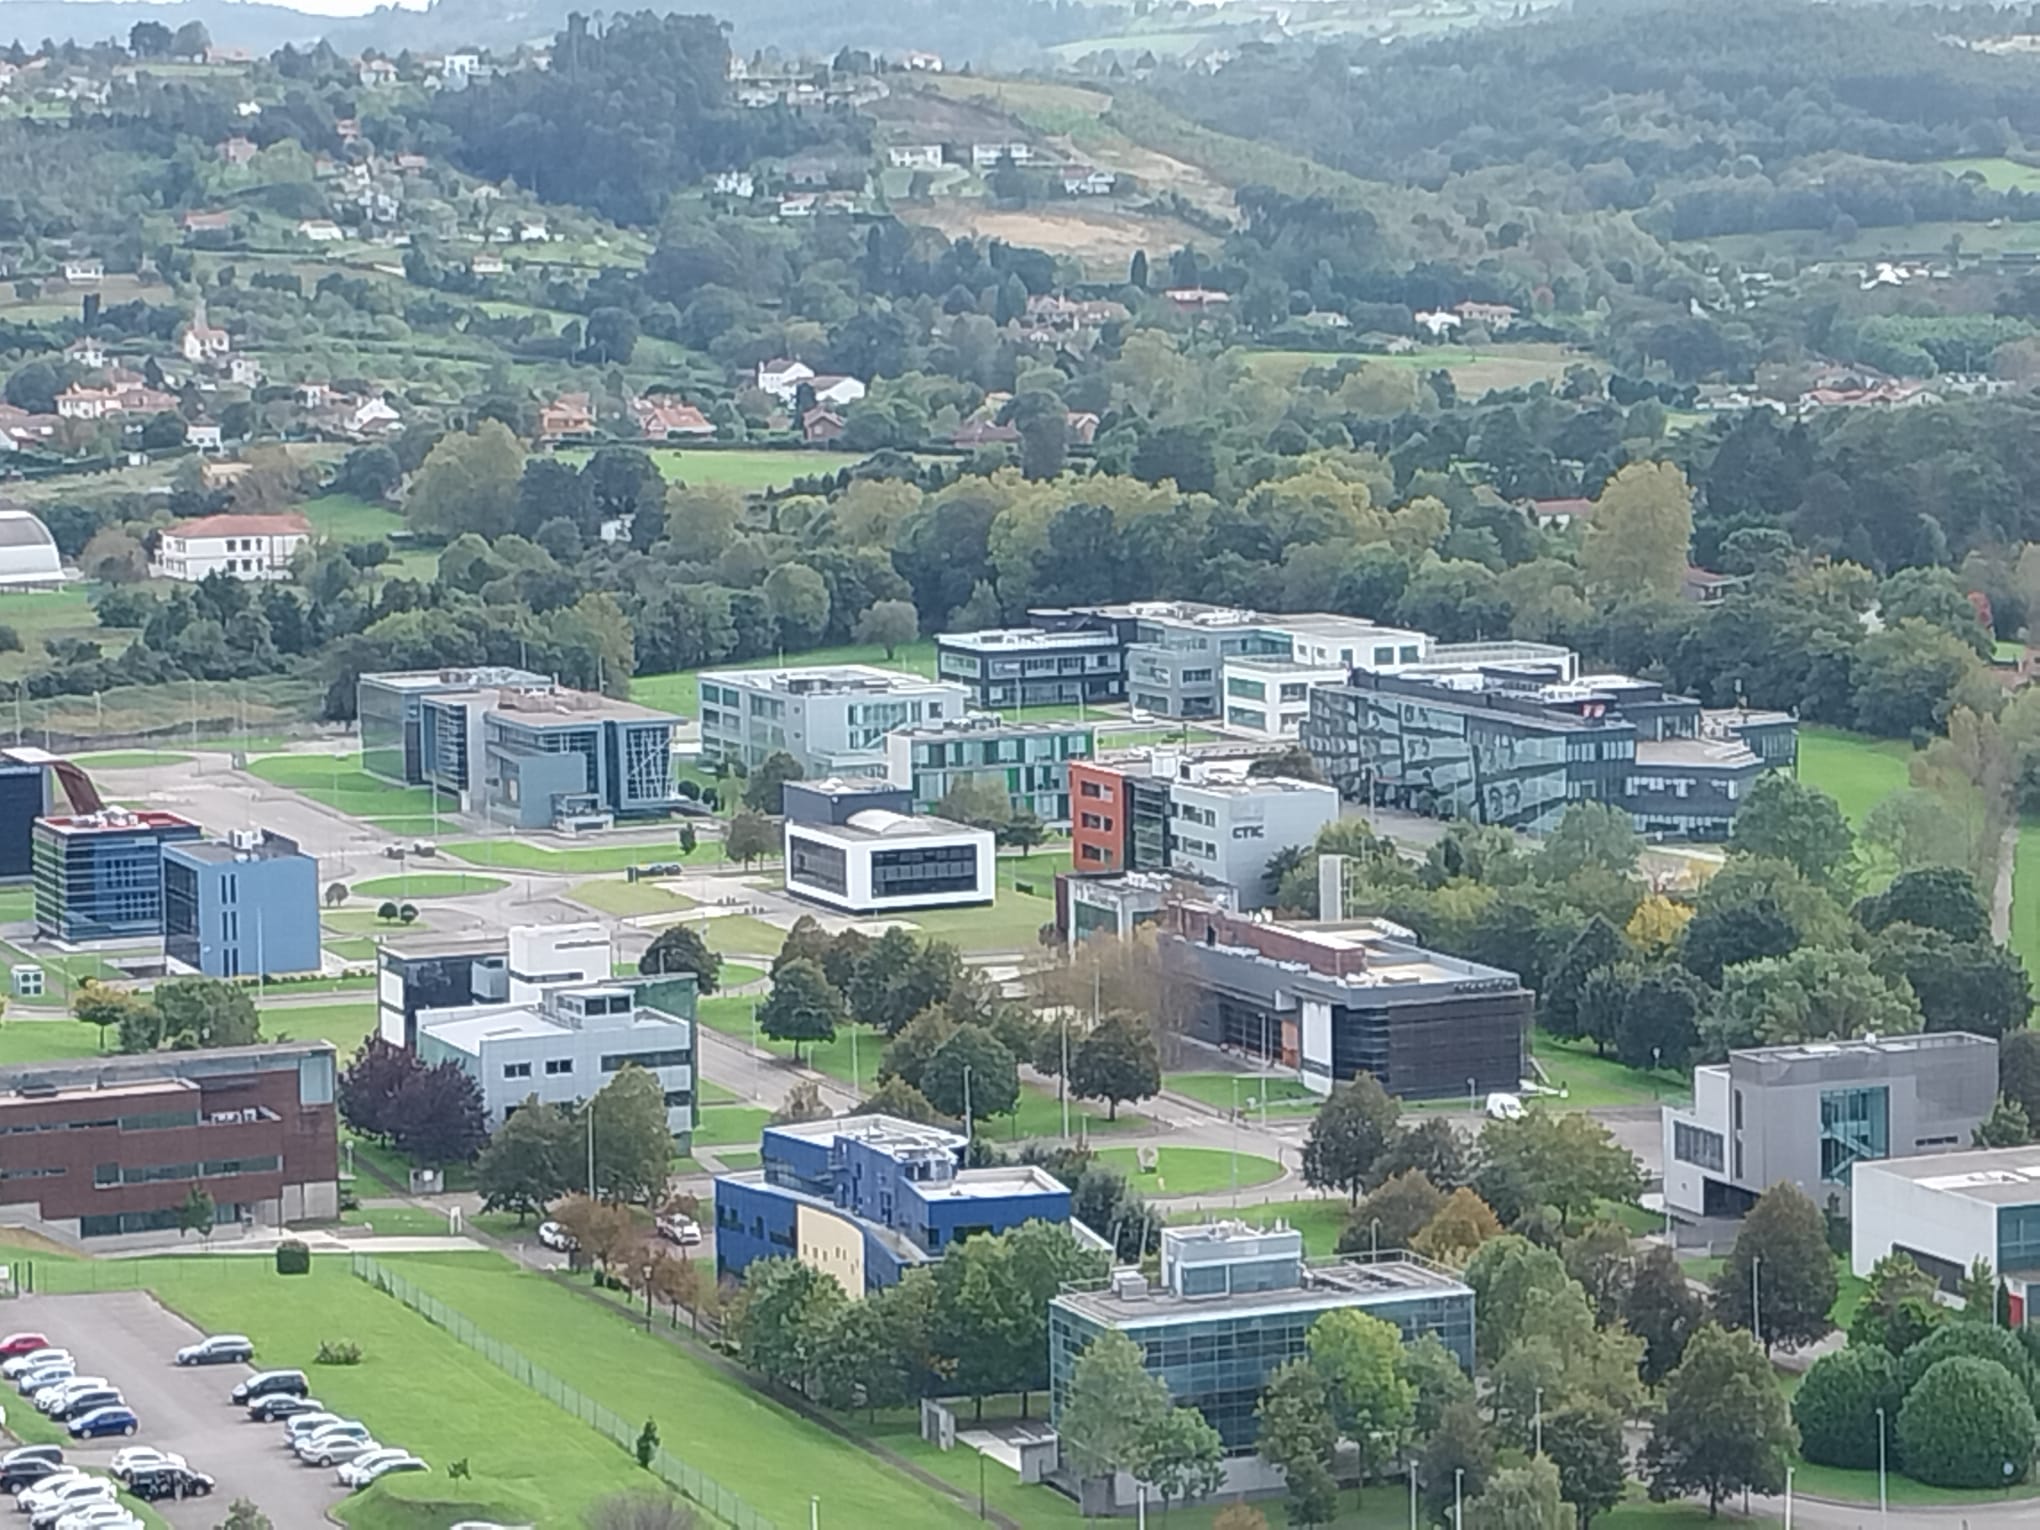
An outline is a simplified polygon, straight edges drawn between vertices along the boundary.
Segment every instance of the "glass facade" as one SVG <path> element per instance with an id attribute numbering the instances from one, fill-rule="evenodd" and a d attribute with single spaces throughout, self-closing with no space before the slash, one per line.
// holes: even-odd
<path id="1" fill-rule="evenodd" d="M 1998 1236 L 1997 1267 L 2000 1271 L 2030 1269 L 2040 1264 L 2040 1204 L 2001 1207 L 1998 1212 Z"/>
<path id="2" fill-rule="evenodd" d="M 1887 1085 L 1825 1090 L 1820 1095 L 1820 1142 L 1821 1178 L 1826 1182 L 1847 1184 L 1854 1163 L 1867 1159 L 1883 1159 L 1889 1155 L 1889 1097 Z"/>
<path id="3" fill-rule="evenodd" d="M 871 859 L 871 895 L 874 901 L 978 890 L 978 852 L 975 845 L 961 844 L 873 852 Z"/>
<path id="4" fill-rule="evenodd" d="M 1319 1303 L 1300 1290 L 1296 1301 L 1260 1311 L 1250 1307 L 1229 1311 L 1215 1299 L 1210 1311 L 1171 1320 L 1159 1313 L 1153 1322 L 1121 1322 L 1115 1326 L 1140 1345 L 1148 1372 L 1162 1381 L 1176 1405 L 1196 1407 L 1219 1433 L 1229 1455 L 1252 1454 L 1258 1432 L 1257 1405 L 1270 1375 L 1285 1362 L 1305 1356 L 1307 1330 L 1322 1315 L 1343 1306 L 1358 1305 L 1369 1314 L 1396 1323 L 1406 1340 L 1434 1332 L 1469 1370 L 1473 1362 L 1474 1312 L 1471 1294 L 1439 1293 L 1357 1303 L 1337 1300 L 1329 1291 Z M 1051 1413 L 1059 1418 L 1077 1356 L 1105 1330 L 1103 1324 L 1059 1301 L 1050 1308 Z"/>

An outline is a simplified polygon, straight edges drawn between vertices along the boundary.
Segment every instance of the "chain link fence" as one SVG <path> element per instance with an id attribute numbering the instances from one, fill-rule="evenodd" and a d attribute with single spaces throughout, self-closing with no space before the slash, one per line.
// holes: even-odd
<path id="1" fill-rule="evenodd" d="M 468 1318 L 367 1254 L 351 1255 L 351 1274 L 393 1297 L 477 1353 L 506 1374 L 607 1437 L 623 1449 L 635 1454 L 639 1429 L 476 1326 Z M 720 1484 L 662 1447 L 655 1451 L 648 1467 L 669 1486 L 734 1530 L 776 1530 L 773 1522 Z"/>

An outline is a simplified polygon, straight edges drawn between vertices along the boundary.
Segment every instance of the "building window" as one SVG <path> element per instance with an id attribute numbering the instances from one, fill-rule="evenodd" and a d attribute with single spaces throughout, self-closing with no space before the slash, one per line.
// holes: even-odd
<path id="1" fill-rule="evenodd" d="M 599 1060 L 600 1071 L 606 1074 L 618 1071 L 625 1065 L 634 1065 L 648 1070 L 691 1065 L 692 1058 L 691 1049 L 680 1048 L 625 1054 L 605 1054 Z"/>
<path id="2" fill-rule="evenodd" d="M 532 1064 L 528 1061 L 504 1064 L 502 1072 L 505 1079 L 517 1079 L 530 1078 L 532 1074 Z"/>
<path id="3" fill-rule="evenodd" d="M 1674 1157 L 1679 1161 L 1719 1172 L 1724 1169 L 1724 1143 L 1720 1134 L 1685 1122 L 1674 1121 Z"/>
<path id="4" fill-rule="evenodd" d="M 573 1074 L 574 1064 L 572 1058 L 559 1058 L 545 1060 L 544 1071 L 547 1076 L 556 1076 Z"/>
<path id="5" fill-rule="evenodd" d="M 1854 1162 L 1887 1158 L 1889 1151 L 1889 1117 L 1888 1088 L 1881 1085 L 1822 1091 L 1820 1099 L 1820 1134 L 1821 1176 L 1824 1182 L 1848 1184 Z"/>

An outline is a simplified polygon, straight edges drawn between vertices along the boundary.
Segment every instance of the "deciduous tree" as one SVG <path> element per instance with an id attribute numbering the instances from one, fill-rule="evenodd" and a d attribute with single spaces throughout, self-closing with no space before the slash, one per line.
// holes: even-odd
<path id="1" fill-rule="evenodd" d="M 1382 1156 L 1396 1131 L 1400 1109 L 1372 1075 L 1362 1073 L 1350 1083 L 1338 1086 L 1313 1119 L 1302 1151 L 1302 1169 L 1305 1182 L 1314 1188 L 1344 1190 L 1355 1203 L 1376 1161 Z"/>
<path id="2" fill-rule="evenodd" d="M 767 1037 L 794 1042 L 796 1063 L 800 1058 L 803 1043 L 833 1041 L 838 1027 L 849 1020 L 844 1000 L 818 964 L 802 958 L 783 965 L 773 976 L 771 991 L 758 1013 L 759 1028 Z"/>
<path id="3" fill-rule="evenodd" d="M 1117 1013 L 1107 1016 L 1084 1036 L 1071 1055 L 1069 1088 L 1078 1098 L 1103 1099 L 1108 1102 L 1108 1119 L 1116 1119 L 1117 1104 L 1150 1098 L 1162 1088 L 1159 1053 L 1151 1027 L 1140 1017 Z"/>
<path id="4" fill-rule="evenodd" d="M 1793 1351 L 1820 1338 L 1832 1329 L 1829 1314 L 1837 1295 L 1838 1281 L 1822 1215 L 1809 1197 L 1795 1185 L 1783 1181 L 1761 1196 L 1741 1225 L 1729 1258 L 1713 1284 L 1713 1311 L 1718 1321 L 1731 1327 L 1756 1331 L 1767 1352 L 1774 1345 Z"/>
<path id="5" fill-rule="evenodd" d="M 1652 1500 L 1661 1502 L 1697 1494 L 1704 1495 L 1713 1514 L 1725 1498 L 1743 1489 L 1771 1495 L 1783 1491 L 1787 1464 L 1797 1439 L 1781 1390 L 1762 1351 L 1748 1334 L 1708 1323 L 1695 1332 L 1681 1365 L 1668 1377 L 1663 1408 L 1644 1453 L 1643 1464 Z"/>
<path id="6" fill-rule="evenodd" d="M 641 974 L 652 976 L 686 972 L 695 975 L 698 993 L 704 997 L 714 994 L 717 990 L 722 958 L 708 946 L 698 929 L 690 925 L 676 924 L 661 931 L 639 959 L 638 969 Z"/>
<path id="7" fill-rule="evenodd" d="M 579 1145 L 573 1124 L 558 1108 L 531 1095 L 510 1114 L 479 1155 L 475 1168 L 476 1189 L 483 1195 L 483 1211 L 515 1211 L 521 1225 L 529 1216 L 538 1214 L 580 1179 L 572 1164 Z"/>

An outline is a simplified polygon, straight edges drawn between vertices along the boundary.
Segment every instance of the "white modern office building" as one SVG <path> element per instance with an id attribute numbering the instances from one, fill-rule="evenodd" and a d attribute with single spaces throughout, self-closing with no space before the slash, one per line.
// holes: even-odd
<path id="1" fill-rule="evenodd" d="M 1239 656 L 1226 659 L 1223 668 L 1223 720 L 1228 732 L 1276 742 L 1296 741 L 1309 714 L 1309 694 L 1312 686 L 1344 684 L 1350 675 L 1350 666 L 1343 664 L 1304 663 L 1265 656 Z"/>
<path id="2" fill-rule="evenodd" d="M 950 722 L 965 717 L 970 691 L 955 681 L 935 680 L 869 665 L 851 664 L 704 672 L 700 678 L 701 757 L 753 767 L 777 751 L 798 759 L 808 777 L 886 775 L 888 765 L 886 738 L 897 729 Z"/>
<path id="3" fill-rule="evenodd" d="M 785 795 L 784 884 L 786 892 L 844 913 L 861 914 L 991 903 L 995 895 L 995 840 L 990 831 L 930 816 L 914 816 L 910 791 L 872 780 L 838 778 L 788 784 Z"/>
<path id="4" fill-rule="evenodd" d="M 1330 785 L 1279 777 L 1253 777 L 1239 771 L 1197 768 L 1193 774 L 1170 783 L 1170 868 L 1232 886 L 1241 909 L 1258 909 L 1274 901 L 1264 879 L 1270 860 L 1286 849 L 1305 849 L 1314 844 L 1319 831 L 1339 817 L 1340 798 Z"/>
<path id="5" fill-rule="evenodd" d="M 1867 1278 L 1879 1259 L 1899 1251 L 1951 1293 L 1976 1260 L 1986 1260 L 2007 1287 L 2012 1327 L 2025 1326 L 2040 1295 L 2040 1143 L 2013 1148 L 1957 1152 L 1859 1165 L 1855 1173 L 1851 1211 L 1851 1270 Z"/>

